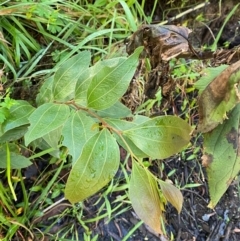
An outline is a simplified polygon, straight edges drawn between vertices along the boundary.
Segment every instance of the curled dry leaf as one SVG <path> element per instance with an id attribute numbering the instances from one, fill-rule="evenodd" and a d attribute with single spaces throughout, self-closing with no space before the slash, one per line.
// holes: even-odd
<path id="1" fill-rule="evenodd" d="M 183 197 L 181 191 L 173 185 L 168 182 L 170 181 L 165 181 L 159 180 L 159 184 L 161 188 L 161 190 L 164 196 L 167 200 L 169 202 L 177 209 L 178 213 L 180 213 L 182 208 L 183 201 Z"/>
<path id="2" fill-rule="evenodd" d="M 155 95 L 160 87 L 162 90 L 162 95 L 168 100 L 175 85 L 173 80 L 169 71 L 169 60 L 189 50 L 188 36 L 191 31 L 185 27 L 180 27 L 172 25 L 143 25 L 131 36 L 125 42 L 126 46 L 126 50 L 128 54 L 132 54 L 136 48 L 140 46 L 144 46 L 144 50 L 141 55 L 142 58 L 149 58 L 151 70 L 146 80 L 145 89 L 144 93 L 147 98 L 155 98 Z"/>
<path id="3" fill-rule="evenodd" d="M 136 48 L 140 46 L 144 46 L 145 50 L 141 57 L 149 56 L 154 57 L 157 63 L 161 58 L 161 60 L 168 61 L 173 58 L 177 56 L 183 52 L 189 51 L 188 36 L 191 31 L 188 28 L 180 26 L 180 27 L 173 25 L 143 25 L 128 39 L 126 41 L 126 50 L 128 54 L 131 54 Z"/>
<path id="4" fill-rule="evenodd" d="M 239 95 L 237 86 L 240 80 L 240 60 L 227 68 L 220 73 L 204 90 L 200 96 L 198 101 L 199 107 L 199 123 L 197 131 L 205 133 L 211 131 L 221 123 L 227 118 L 227 114 L 239 101 Z"/>

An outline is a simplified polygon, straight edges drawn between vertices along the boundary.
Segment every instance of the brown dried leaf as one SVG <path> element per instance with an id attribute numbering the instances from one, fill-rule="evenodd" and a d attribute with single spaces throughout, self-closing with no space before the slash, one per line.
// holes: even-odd
<path id="1" fill-rule="evenodd" d="M 142 168 L 137 162 L 133 162 L 133 168 L 130 182 L 129 191 L 130 200 L 131 200 L 133 208 L 138 216 L 149 226 L 158 234 L 162 234 L 161 225 L 161 219 L 164 219 L 161 207 L 162 206 L 159 194 L 156 180 L 152 176 L 147 169 Z"/>
<path id="2" fill-rule="evenodd" d="M 166 181 L 159 180 L 159 182 L 161 189 L 162 192 L 167 201 L 169 202 L 177 209 L 178 213 L 180 213 L 182 208 L 183 201 L 183 197 L 181 192 L 178 188 L 171 184 Z"/>
<path id="3" fill-rule="evenodd" d="M 240 80 L 240 60 L 227 68 L 220 73 L 204 90 L 200 96 L 198 101 L 199 105 L 199 123 L 197 131 L 205 133 L 210 131 L 217 127 L 219 123 L 223 123 L 223 120 L 227 118 L 227 114 L 239 101 L 239 94 L 236 86 Z"/>
<path id="4" fill-rule="evenodd" d="M 155 56 L 154 61 L 156 65 L 161 60 L 168 61 L 173 58 L 177 56 L 183 52 L 189 51 L 188 36 L 191 31 L 188 28 L 180 26 L 180 27 L 172 25 L 163 25 L 165 26 L 157 25 L 144 25 L 139 29 L 130 37 L 126 43 L 127 47 L 126 48 L 127 53 L 130 54 L 139 46 L 145 46 L 145 51 L 142 55 L 142 57 L 146 56 L 150 57 Z"/>

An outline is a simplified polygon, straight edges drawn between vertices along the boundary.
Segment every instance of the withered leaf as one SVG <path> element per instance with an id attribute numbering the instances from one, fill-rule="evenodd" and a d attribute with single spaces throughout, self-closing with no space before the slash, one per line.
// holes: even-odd
<path id="1" fill-rule="evenodd" d="M 240 121 L 240 104 L 237 104 L 234 108 L 229 114 L 229 119 L 225 120 L 222 125 L 219 125 L 212 131 L 204 134 L 204 140 L 203 144 L 204 150 L 204 154 L 202 157 L 202 163 L 206 168 L 208 179 L 209 191 L 211 200 L 208 206 L 211 208 L 214 208 L 233 180 L 240 171 L 240 131 L 239 127 Z"/>
<path id="2" fill-rule="evenodd" d="M 191 31 L 188 28 L 180 26 L 180 27 L 173 25 L 142 25 L 126 42 L 126 50 L 128 54 L 131 54 L 136 48 L 140 46 L 144 46 L 145 50 L 142 54 L 142 57 L 148 56 L 149 57 L 155 56 L 155 62 L 159 62 L 161 60 L 168 61 L 173 58 L 177 56 L 183 52 L 189 51 L 188 36 Z"/>
<path id="3" fill-rule="evenodd" d="M 136 48 L 140 46 L 144 46 L 144 50 L 140 57 L 145 59 L 145 57 L 149 58 L 150 64 L 152 69 L 147 78 L 144 93 L 147 98 L 155 98 L 155 95 L 160 87 L 162 90 L 162 95 L 167 99 L 168 99 L 174 86 L 174 83 L 169 72 L 169 60 L 179 55 L 183 52 L 187 52 L 189 50 L 188 37 L 190 30 L 185 27 L 179 27 L 172 25 L 143 25 L 131 36 L 126 41 L 126 50 L 128 54 L 133 53 Z"/>
<path id="4" fill-rule="evenodd" d="M 221 123 L 227 118 L 227 114 L 239 101 L 239 95 L 238 91 L 237 86 L 240 80 L 240 60 L 230 66 L 224 70 L 205 88 L 200 96 L 198 101 L 199 107 L 199 122 L 198 126 L 197 131 L 205 133 L 211 131 Z"/>
<path id="5" fill-rule="evenodd" d="M 162 200 L 160 199 L 159 192 L 156 180 L 153 177 L 148 170 L 142 167 L 136 162 L 133 162 L 133 168 L 129 188 L 129 193 L 130 199 L 132 203 L 133 208 L 138 216 L 150 227 L 158 234 L 162 234 L 161 223 L 164 219 L 162 207 Z"/>

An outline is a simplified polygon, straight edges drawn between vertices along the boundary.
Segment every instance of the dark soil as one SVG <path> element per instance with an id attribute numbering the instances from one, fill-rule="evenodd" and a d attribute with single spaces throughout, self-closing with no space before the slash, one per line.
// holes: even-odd
<path id="1" fill-rule="evenodd" d="M 151 167 L 156 176 L 166 176 L 172 170 L 176 170 L 175 174 L 170 177 L 173 183 L 177 183 L 181 186 L 191 183 L 199 183 L 203 185 L 195 188 L 186 188 L 182 190 L 184 201 L 182 211 L 179 216 L 174 207 L 169 204 L 166 207 L 166 232 L 170 238 L 171 233 L 176 241 L 221 241 L 235 241 L 240 240 L 240 214 L 239 210 L 240 204 L 240 199 L 238 193 L 239 183 L 233 183 L 217 205 L 214 210 L 207 208 L 209 201 L 209 196 L 206 176 L 200 162 L 200 156 L 193 160 L 187 161 L 180 156 L 176 156 L 164 161 L 165 167 L 163 171 L 159 168 L 161 161 L 156 160 Z M 85 224 L 91 233 L 91 237 L 98 235 L 98 241 L 109 241 L 107 240 L 121 241 L 134 227 L 140 221 L 129 204 L 123 204 L 113 212 L 109 220 L 105 204 L 106 199 L 99 193 L 90 198 L 83 203 L 83 207 L 78 207 L 79 213 L 83 210 L 81 217 L 83 222 L 105 214 L 104 218 L 94 221 Z M 79 240 L 84 240 L 84 234 L 86 230 L 73 214 L 72 207 L 67 201 L 63 201 L 52 208 L 39 218 L 31 221 L 34 227 L 38 228 L 45 233 L 45 241 L 55 240 L 56 236 L 60 238 L 69 229 L 74 227 L 74 231 L 70 231 L 65 237 L 71 240 L 76 240 L 76 232 Z M 135 241 L 150 240 L 148 241 L 167 240 L 163 237 L 159 237 L 147 225 L 143 224 L 126 240 L 131 241 Z M 111 204 L 111 210 L 115 209 L 120 203 L 115 201 L 120 197 L 125 195 L 125 191 L 120 191 L 109 194 L 107 198 Z M 120 183 L 125 178 L 120 169 L 116 176 L 114 183 Z M 25 182 L 31 184 L 30 178 Z M 28 170 L 27 175 L 31 176 Z M 64 171 L 61 175 L 65 175 Z"/>

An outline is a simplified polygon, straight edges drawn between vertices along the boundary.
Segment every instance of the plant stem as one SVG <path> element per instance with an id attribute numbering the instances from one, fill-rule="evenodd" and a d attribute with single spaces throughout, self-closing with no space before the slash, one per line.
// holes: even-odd
<path id="1" fill-rule="evenodd" d="M 8 184 L 12 194 L 15 201 L 17 201 L 17 198 L 12 184 L 11 179 L 11 163 L 10 152 L 8 144 L 8 142 L 6 142 L 6 146 L 7 160 L 7 176 Z"/>

